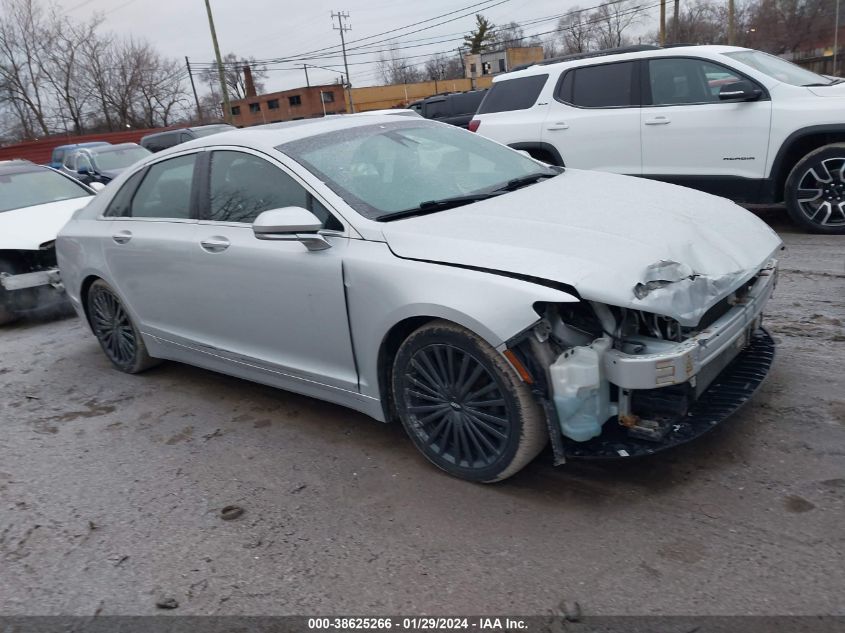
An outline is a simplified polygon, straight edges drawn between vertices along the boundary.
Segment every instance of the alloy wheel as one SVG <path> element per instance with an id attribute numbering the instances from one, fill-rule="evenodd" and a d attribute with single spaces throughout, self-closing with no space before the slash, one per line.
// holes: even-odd
<path id="1" fill-rule="evenodd" d="M 825 227 L 845 227 L 845 157 L 835 157 L 822 160 L 806 170 L 798 182 L 797 203 L 800 210 L 812 223 Z"/>
<path id="2" fill-rule="evenodd" d="M 116 296 L 104 287 L 98 287 L 92 290 L 93 294 L 91 298 L 91 320 L 94 331 L 104 350 L 112 362 L 121 366 L 127 366 L 133 363 L 137 354 L 137 342 L 135 332 L 130 320 L 129 316 Z"/>
<path id="3" fill-rule="evenodd" d="M 506 449 L 512 429 L 507 403 L 501 387 L 491 372 L 476 358 L 464 350 L 448 344 L 432 344 L 421 348 L 414 353 L 404 373 L 404 398 L 412 430 L 433 454 L 456 466 L 470 468 L 483 468 L 495 463 Z"/>

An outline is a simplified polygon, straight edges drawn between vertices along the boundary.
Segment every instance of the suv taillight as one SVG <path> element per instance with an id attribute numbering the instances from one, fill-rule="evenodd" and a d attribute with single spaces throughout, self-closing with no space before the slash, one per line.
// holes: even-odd
<path id="1" fill-rule="evenodd" d="M 480 126 L 481 121 L 477 119 L 473 119 L 469 122 L 468 129 L 471 132 L 476 132 Z"/>

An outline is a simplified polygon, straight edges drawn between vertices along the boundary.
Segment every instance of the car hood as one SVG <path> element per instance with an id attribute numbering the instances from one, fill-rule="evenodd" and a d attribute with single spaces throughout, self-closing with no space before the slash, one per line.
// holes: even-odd
<path id="1" fill-rule="evenodd" d="M 808 87 L 807 89 L 815 95 L 822 97 L 845 97 L 845 81 L 831 86 L 818 86 Z"/>
<path id="2" fill-rule="evenodd" d="M 758 272 L 782 245 L 778 236 L 760 219 L 728 200 L 686 188 L 638 178 L 568 169 L 564 174 L 511 193 L 447 211 L 385 223 L 382 234 L 392 251 L 399 257 L 512 273 L 568 284 L 583 298 L 616 306 L 638 309 L 673 317 L 686 326 L 694 326 L 708 309 Z"/>
<path id="3" fill-rule="evenodd" d="M 75 211 L 85 206 L 95 197 L 93 195 L 76 198 L 27 207 L 8 211 L 0 212 L 0 250 L 38 250 L 41 245 L 56 239 L 57 234 L 71 217 Z"/>

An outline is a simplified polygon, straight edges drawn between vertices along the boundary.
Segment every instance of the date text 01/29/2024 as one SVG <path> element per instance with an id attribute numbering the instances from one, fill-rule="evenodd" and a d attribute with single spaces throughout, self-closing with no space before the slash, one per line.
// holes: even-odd
<path id="1" fill-rule="evenodd" d="M 518 618 L 482 617 L 471 618 L 461 617 L 433 617 L 423 616 L 394 618 L 388 617 L 351 617 L 309 618 L 307 625 L 309 630 L 317 631 L 360 630 L 397 630 L 401 631 L 426 630 L 432 631 L 445 630 L 520 630 L 529 628 L 524 620 Z"/>

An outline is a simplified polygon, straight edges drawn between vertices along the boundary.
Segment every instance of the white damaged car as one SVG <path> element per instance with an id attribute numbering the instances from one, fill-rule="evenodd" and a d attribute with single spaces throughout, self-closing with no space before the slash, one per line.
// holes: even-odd
<path id="1" fill-rule="evenodd" d="M 57 268 L 54 244 L 57 233 L 76 211 L 86 205 L 95 194 L 95 190 L 53 169 L 21 160 L 0 162 L 0 325 L 10 322 L 23 315 L 55 306 L 65 300 Z"/>
<path id="2" fill-rule="evenodd" d="M 423 456 L 450 474 L 474 481 L 493 482 L 517 473 L 551 440 L 555 459 L 627 457 L 653 453 L 693 439 L 725 419 L 754 393 L 768 372 L 774 353 L 773 341 L 761 326 L 763 309 L 774 288 L 780 239 L 762 221 L 729 201 L 681 187 L 627 177 L 551 167 L 497 143 L 453 127 L 421 119 L 379 115 L 310 120 L 226 132 L 168 149 L 131 168 L 61 230 L 56 249 L 67 293 L 116 369 L 134 374 L 168 358 L 338 403 L 383 421 L 399 420 Z"/>

